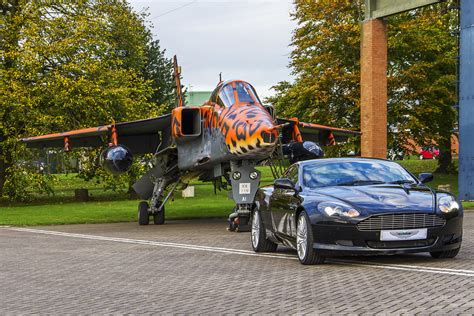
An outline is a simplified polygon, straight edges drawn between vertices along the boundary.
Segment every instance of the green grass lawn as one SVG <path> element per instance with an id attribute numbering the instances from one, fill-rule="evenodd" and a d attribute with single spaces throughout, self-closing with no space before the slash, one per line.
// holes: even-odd
<path id="1" fill-rule="evenodd" d="M 412 159 L 410 160 L 396 161 L 399 163 L 416 176 L 420 173 L 428 172 L 433 174 L 437 166 L 437 160 L 424 160 Z M 427 185 L 437 190 L 438 185 L 444 185 L 449 184 L 454 195 L 458 195 L 458 178 L 457 174 L 434 174 L 434 180 Z M 457 160 L 454 160 L 455 165 L 457 165 Z"/>
<path id="2" fill-rule="evenodd" d="M 126 199 L 123 195 L 113 195 L 96 197 L 97 201 L 83 202 L 74 202 L 69 198 L 62 202 L 57 202 L 53 204 L 41 204 L 37 201 L 34 205 L 26 204 L 0 207 L 0 225 L 42 225 L 88 223 L 96 223 L 115 222 L 136 221 L 138 201 Z M 176 192 L 174 201 L 170 200 L 166 206 L 166 219 L 216 218 L 222 218 L 228 216 L 233 207 L 233 202 L 227 198 L 227 192 L 218 192 L 215 196 L 211 185 L 205 185 L 197 183 L 195 186 L 195 193 L 196 197 L 185 199 L 181 197 L 181 192 Z M 117 200 L 111 200 L 115 196 Z"/>
<path id="3" fill-rule="evenodd" d="M 93 182 L 85 182 L 73 174 L 59 176 L 54 188 L 55 196 L 38 196 L 33 203 L 21 203 L 9 204 L 5 201 L 0 202 L 0 225 L 43 225 L 66 224 L 115 222 L 136 221 L 137 200 L 129 200 L 127 194 L 120 192 L 104 191 L 102 186 Z M 182 199 L 180 191 L 175 192 L 175 201 L 169 201 L 166 207 L 166 219 L 215 218 L 226 218 L 233 208 L 233 201 L 227 198 L 227 191 L 222 191 L 214 194 L 213 185 L 197 181 L 191 184 L 195 186 L 195 198 Z M 422 172 L 434 172 L 437 162 L 432 160 L 407 160 L 399 162 L 416 175 Z M 440 184 L 450 184 L 454 193 L 457 194 L 457 175 L 435 174 L 435 180 L 429 185 L 435 189 Z M 74 193 L 75 188 L 88 188 L 92 200 L 88 202 L 75 202 Z M 262 186 L 274 182 L 269 167 L 258 167 L 262 172 Z M 465 208 L 474 208 L 474 202 L 463 202 Z"/>

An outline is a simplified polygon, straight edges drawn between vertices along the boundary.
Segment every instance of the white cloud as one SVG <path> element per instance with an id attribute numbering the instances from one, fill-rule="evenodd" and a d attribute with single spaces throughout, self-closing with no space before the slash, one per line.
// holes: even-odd
<path id="1" fill-rule="evenodd" d="M 248 81 L 254 85 L 261 96 L 271 95 L 270 87 L 280 81 L 290 79 L 290 71 L 287 67 L 289 59 L 291 35 L 296 23 L 289 18 L 294 5 L 289 1 L 201 1 L 140 1 L 132 0 L 131 4 L 139 13 L 147 6 L 151 21 L 154 26 L 153 32 L 160 41 L 162 48 L 166 48 L 168 57 L 176 54 L 183 69 L 183 84 L 192 86 L 192 90 L 212 90 L 218 81 L 218 75 L 221 71 L 225 80 L 238 78 Z"/>

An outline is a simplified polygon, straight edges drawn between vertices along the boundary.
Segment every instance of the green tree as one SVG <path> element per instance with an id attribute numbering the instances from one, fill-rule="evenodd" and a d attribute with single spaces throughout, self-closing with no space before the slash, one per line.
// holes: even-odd
<path id="1" fill-rule="evenodd" d="M 160 82 L 154 83 L 154 78 L 161 70 L 153 68 L 152 51 L 158 49 L 158 56 L 162 56 L 157 43 L 153 44 L 150 32 L 145 25 L 145 16 L 134 13 L 125 0 L 84 0 L 75 2 L 10 0 L 1 4 L 2 17 L 1 24 L 1 76 L 0 115 L 2 119 L 0 127 L 0 194 L 5 192 L 12 198 L 21 198 L 32 185 L 20 186 L 18 180 L 28 173 L 30 180 L 24 183 L 35 183 L 34 178 L 21 162 L 25 160 L 24 146 L 18 140 L 22 137 L 78 128 L 108 124 L 114 121 L 122 121 L 149 117 L 163 112 L 163 107 L 153 102 L 160 98 Z M 163 72 L 170 72 L 169 65 L 163 64 Z M 48 187 L 45 183 L 34 188 Z M 165 106 L 166 97 L 161 97 Z M 168 91 L 168 85 L 162 91 Z"/>
<path id="2" fill-rule="evenodd" d="M 293 74 L 296 78 L 294 83 L 282 82 L 275 86 L 276 96 L 267 100 L 276 106 L 278 112 L 286 116 L 296 116 L 303 120 L 315 121 L 319 123 L 351 128 L 359 128 L 359 71 L 360 9 L 362 1 L 343 1 L 324 0 L 320 1 L 296 1 L 296 10 L 292 16 L 299 24 L 293 34 L 291 59 L 290 66 Z"/>
<path id="3" fill-rule="evenodd" d="M 439 145 L 441 152 L 438 171 L 448 171 L 451 163 L 450 144 L 450 135 L 456 120 L 455 113 L 451 106 L 455 104 L 455 74 L 457 47 L 457 39 L 449 33 L 456 28 L 456 11 L 447 10 L 451 3 L 443 3 L 438 5 L 412 11 L 388 18 L 389 42 L 388 85 L 389 95 L 388 101 L 389 139 L 389 146 L 393 148 L 402 148 L 409 137 L 422 145 L 435 142 Z M 279 112 L 286 116 L 297 116 L 303 119 L 349 128 L 359 128 L 360 124 L 360 23 L 363 18 L 363 1 L 335 0 L 322 0 L 318 1 L 295 1 L 296 7 L 293 17 L 299 24 L 293 34 L 291 59 L 290 66 L 295 79 L 293 83 L 281 82 L 274 87 L 276 94 L 267 100 L 275 105 Z"/>
<path id="4" fill-rule="evenodd" d="M 456 103 L 456 72 L 458 49 L 458 42 L 455 32 L 458 27 L 457 10 L 447 10 L 454 3 L 443 3 L 438 5 L 421 9 L 389 18 L 389 60 L 388 77 L 389 97 L 388 112 L 389 124 L 396 133 L 392 133 L 392 145 L 401 147 L 410 139 L 414 139 L 418 144 L 425 145 L 436 143 L 440 150 L 437 172 L 449 172 L 453 170 L 451 152 L 451 136 L 457 121 L 457 114 L 453 107 Z"/>
<path id="5" fill-rule="evenodd" d="M 160 106 L 163 111 L 169 112 L 175 104 L 175 95 L 174 86 L 175 86 L 173 74 L 173 64 L 171 59 L 165 57 L 165 50 L 160 49 L 159 40 L 153 40 L 150 35 L 150 40 L 148 43 L 146 51 L 147 61 L 143 69 L 143 77 L 149 82 L 153 89 L 153 93 L 149 99 L 149 101 Z"/>

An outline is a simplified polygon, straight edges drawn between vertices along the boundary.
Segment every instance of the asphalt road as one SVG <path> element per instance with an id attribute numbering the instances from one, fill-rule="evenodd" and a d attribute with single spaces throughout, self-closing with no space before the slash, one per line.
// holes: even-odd
<path id="1" fill-rule="evenodd" d="M 322 266 L 301 266 L 292 250 L 281 248 L 274 254 L 254 254 L 251 250 L 250 233 L 232 233 L 225 231 L 225 221 L 174 221 L 161 226 L 140 227 L 135 223 L 56 226 L 26 228 L 0 227 L 0 314 L 45 313 L 49 314 L 134 313 L 178 313 L 182 314 L 199 313 L 211 314 L 232 313 L 255 314 L 292 313 L 398 313 L 474 314 L 474 211 L 465 214 L 463 248 L 456 259 L 435 260 L 425 254 L 381 257 L 347 257 L 332 260 Z"/>

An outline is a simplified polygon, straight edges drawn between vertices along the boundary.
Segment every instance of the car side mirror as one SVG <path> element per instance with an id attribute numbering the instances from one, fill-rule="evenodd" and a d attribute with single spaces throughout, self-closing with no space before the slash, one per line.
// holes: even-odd
<path id="1" fill-rule="evenodd" d="M 274 181 L 274 187 L 277 188 L 289 190 L 295 190 L 296 192 L 295 184 L 290 179 L 286 178 L 279 178 Z"/>
<path id="2" fill-rule="evenodd" d="M 420 173 L 418 177 L 419 179 L 422 183 L 426 183 L 431 182 L 434 178 L 433 174 L 431 173 Z"/>

